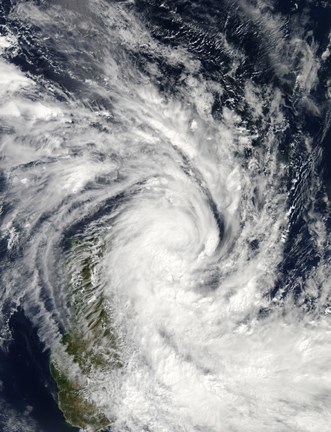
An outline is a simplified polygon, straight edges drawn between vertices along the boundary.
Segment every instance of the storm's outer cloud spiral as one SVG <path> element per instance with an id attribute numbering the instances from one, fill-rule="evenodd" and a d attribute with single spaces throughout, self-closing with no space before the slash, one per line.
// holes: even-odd
<path id="1" fill-rule="evenodd" d="M 223 432 L 328 432 L 331 419 L 330 279 L 328 191 L 323 169 L 330 119 L 330 47 L 327 33 L 320 34 L 313 25 L 311 11 L 330 14 L 330 7 L 322 2 L 289 5 L 281 11 L 273 1 L 192 2 L 152 1 L 123 2 L 94 0 L 78 2 L 56 1 L 4 2 L 0 68 L 2 191 L 2 249 L 1 325 L 4 350 L 11 339 L 10 316 L 22 309 L 50 354 L 76 377 L 78 364 L 61 352 L 62 337 L 75 319 L 83 323 L 101 304 L 117 340 L 115 350 L 122 367 L 90 367 L 83 395 L 101 415 L 111 420 L 111 431 L 182 432 L 186 431 Z M 3 431 L 40 430 L 33 406 L 17 412 L 3 399 Z M 91 267 L 89 291 L 75 292 L 87 261 Z M 109 357 L 109 341 L 102 337 L 93 349 L 103 358 Z M 72 300 L 80 295 L 80 311 L 73 312 Z"/>

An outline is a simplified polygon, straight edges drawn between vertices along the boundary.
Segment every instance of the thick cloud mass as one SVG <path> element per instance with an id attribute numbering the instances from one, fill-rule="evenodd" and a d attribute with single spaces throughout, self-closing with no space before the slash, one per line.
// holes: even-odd
<path id="1" fill-rule="evenodd" d="M 20 305 L 38 329 L 40 338 L 52 352 L 69 321 L 68 279 L 64 273 L 67 263 L 66 240 L 77 236 L 102 246 L 102 254 L 95 253 L 96 272 L 95 297 L 104 296 L 111 306 L 110 312 L 120 341 L 124 368 L 92 373 L 87 395 L 101 411 L 114 420 L 112 431 L 297 432 L 328 432 L 331 419 L 330 278 L 329 272 L 327 212 L 328 200 L 318 170 L 322 154 L 313 129 L 308 128 L 305 118 L 316 119 L 327 128 L 327 92 L 320 103 L 315 96 L 330 56 L 328 46 L 320 46 L 305 30 L 306 11 L 281 15 L 270 2 L 237 2 L 228 6 L 228 18 L 211 3 L 203 13 L 195 3 L 182 9 L 181 3 L 91 1 L 87 2 L 18 2 L 11 8 L 5 33 L 1 38 L 0 85 L 1 150 L 3 175 L 2 238 L 6 245 L 1 296 L 3 337 L 8 337 L 6 324 L 9 311 Z M 11 417 L 6 426 L 9 431 L 13 421 Z M 76 263 L 71 263 L 73 279 Z"/>

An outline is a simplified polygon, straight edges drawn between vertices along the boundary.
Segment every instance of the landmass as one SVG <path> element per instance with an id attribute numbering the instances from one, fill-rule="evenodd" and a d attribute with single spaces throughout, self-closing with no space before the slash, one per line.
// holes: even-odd
<path id="1" fill-rule="evenodd" d="M 62 336 L 60 343 L 52 352 L 50 363 L 51 374 L 56 382 L 58 390 L 58 404 L 67 422 L 74 426 L 94 432 L 98 431 L 111 424 L 112 420 L 97 406 L 90 396 L 91 377 L 96 371 L 102 373 L 102 369 L 118 368 L 122 366 L 119 354 L 118 340 L 110 318 L 109 307 L 103 295 L 103 291 L 99 283 L 95 265 L 102 257 L 102 247 L 96 245 L 95 240 L 84 241 L 75 239 L 70 242 L 70 251 L 66 267 L 69 278 L 69 300 L 71 312 L 70 326 Z"/>

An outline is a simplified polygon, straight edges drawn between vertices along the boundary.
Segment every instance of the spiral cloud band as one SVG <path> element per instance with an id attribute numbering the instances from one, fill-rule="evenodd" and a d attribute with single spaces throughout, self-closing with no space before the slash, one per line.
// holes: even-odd
<path id="1" fill-rule="evenodd" d="M 282 14 L 274 11 L 269 2 L 232 1 L 228 21 L 234 15 L 244 23 L 234 34 L 247 34 L 254 25 L 261 55 L 267 58 L 275 80 L 247 74 L 240 69 L 251 60 L 243 42 L 237 45 L 224 26 L 208 36 L 204 25 L 187 22 L 171 2 L 164 2 L 162 13 L 172 15 L 179 30 L 163 34 L 156 23 L 129 2 L 88 1 L 77 4 L 58 0 L 54 2 L 19 2 L 8 12 L 6 32 L 1 38 L 0 87 L 2 135 L 2 241 L 5 246 L 1 295 L 2 341 L 10 339 L 8 320 L 17 308 L 23 308 L 56 367 L 82 386 L 83 397 L 112 431 L 305 432 L 325 432 L 330 429 L 331 365 L 329 301 L 330 291 L 327 216 L 318 214 L 317 204 L 329 205 L 319 172 L 320 148 L 294 111 L 322 117 L 326 108 L 317 104 L 313 96 L 329 53 L 308 40 L 297 20 L 289 31 Z M 68 335 L 85 334 L 88 366 L 72 353 Z M 297 274 L 298 263 L 284 267 L 285 260 L 307 263 L 313 249 L 319 259 Z M 26 46 L 34 47 L 42 64 L 32 66 L 31 53 Z M 301 219 L 306 231 L 306 247 L 302 246 L 298 224 Z M 29 414 L 23 414 L 24 430 L 35 430 Z M 83 430 L 95 430 L 92 425 L 75 423 Z M 294 84 L 289 77 L 294 66 L 296 77 Z M 290 85 L 292 94 L 290 102 L 286 93 Z M 13 430 L 7 418 L 6 431 Z M 210 64 L 218 65 L 213 73 Z M 13 59 L 21 58 L 23 66 Z"/>

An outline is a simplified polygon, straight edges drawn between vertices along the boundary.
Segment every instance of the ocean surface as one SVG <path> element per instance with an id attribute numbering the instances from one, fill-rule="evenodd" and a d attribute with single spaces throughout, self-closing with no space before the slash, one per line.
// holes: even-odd
<path id="1" fill-rule="evenodd" d="M 331 5 L 329 1 L 217 0 L 196 1 L 144 0 L 113 1 L 103 0 L 2 0 L 0 7 L 0 278 L 0 432 L 48 432 L 91 431 L 88 426 L 79 428 L 69 425 L 59 407 L 57 384 L 49 371 L 51 358 L 62 358 L 67 372 L 78 377 L 77 361 L 68 353 L 62 356 L 63 335 L 71 333 L 75 322 L 88 322 L 90 308 L 103 306 L 116 346 L 111 348 L 121 360 L 121 367 L 92 367 L 84 376 L 84 398 L 92 403 L 96 411 L 110 419 L 108 432 L 329 432 L 331 420 L 331 218 Z M 94 292 L 77 291 L 87 261 L 93 263 L 89 279 Z M 109 356 L 109 341 L 106 337 L 90 348 L 104 357 Z"/>

